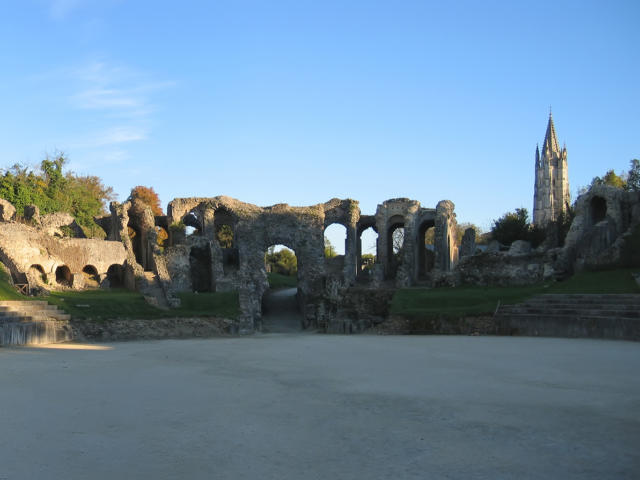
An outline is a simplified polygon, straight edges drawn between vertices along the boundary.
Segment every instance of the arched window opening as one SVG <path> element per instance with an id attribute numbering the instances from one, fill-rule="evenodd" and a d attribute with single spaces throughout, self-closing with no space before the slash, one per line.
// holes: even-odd
<path id="1" fill-rule="evenodd" d="M 199 293 L 206 292 L 213 292 L 212 272 L 211 251 L 208 243 L 204 244 L 205 245 L 191 247 L 189 257 L 191 277 L 192 290 Z"/>
<path id="2" fill-rule="evenodd" d="M 84 278 L 85 286 L 90 287 L 98 287 L 100 284 L 100 280 L 98 272 L 96 268 L 92 265 L 86 265 L 82 271 Z"/>
<path id="3" fill-rule="evenodd" d="M 598 196 L 594 196 L 591 200 L 590 204 L 590 208 L 592 223 L 595 224 L 605 219 L 607 211 L 607 207 L 606 200 L 602 197 Z"/>
<path id="4" fill-rule="evenodd" d="M 423 277 L 432 270 L 435 264 L 435 249 L 434 245 L 435 241 L 435 224 L 434 220 L 428 220 L 423 222 L 418 230 L 418 238 L 416 243 L 418 250 L 418 276 Z"/>
<path id="5" fill-rule="evenodd" d="M 388 270 L 387 274 L 389 278 L 395 278 L 398 268 L 402 261 L 405 231 L 403 217 L 399 216 L 395 216 L 390 219 L 387 234 L 387 246 Z"/>
<path id="6" fill-rule="evenodd" d="M 200 216 L 196 210 L 192 210 L 183 218 L 183 222 L 185 226 L 185 234 L 187 237 L 193 235 L 200 235 L 202 232 L 202 224 Z"/>
<path id="7" fill-rule="evenodd" d="M 358 237 L 358 266 L 357 279 L 361 282 L 366 282 L 370 281 L 373 268 L 377 260 L 377 250 L 378 234 L 373 224 L 361 231 Z"/>
<path id="8" fill-rule="evenodd" d="M 294 251 L 284 245 L 271 245 L 265 253 L 265 267 L 269 284 L 269 288 L 262 297 L 262 313 L 263 329 L 268 332 L 287 332 L 302 330 L 302 318 L 300 314 L 299 302 L 301 298 L 298 292 L 298 275 L 302 267 Z"/>
<path id="9" fill-rule="evenodd" d="M 347 231 L 344 225 L 337 223 L 333 223 L 325 228 L 324 235 L 324 253 L 326 258 L 332 258 L 338 256 L 344 256 L 346 249 Z"/>
<path id="10" fill-rule="evenodd" d="M 123 269 L 121 265 L 117 264 L 113 264 L 108 268 L 107 273 L 107 278 L 110 288 L 121 288 L 123 285 Z"/>
<path id="11" fill-rule="evenodd" d="M 72 284 L 72 275 L 70 269 L 65 265 L 57 267 L 55 272 L 56 278 L 56 282 L 60 285 L 70 287 Z"/>
<path id="12" fill-rule="evenodd" d="M 47 283 L 47 277 L 43 267 L 39 264 L 35 264 L 30 266 L 27 274 L 29 283 L 35 282 L 36 283 Z"/>
<path id="13" fill-rule="evenodd" d="M 215 210 L 214 217 L 214 224 L 215 238 L 222 250 L 223 260 L 223 267 L 225 274 L 236 271 L 239 267 L 239 259 L 238 250 L 235 244 L 235 218 L 233 214 L 224 207 L 220 207 Z"/>

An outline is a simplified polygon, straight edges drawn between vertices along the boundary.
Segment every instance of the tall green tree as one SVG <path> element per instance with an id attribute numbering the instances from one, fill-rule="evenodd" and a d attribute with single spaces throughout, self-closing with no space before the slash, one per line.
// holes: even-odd
<path id="1" fill-rule="evenodd" d="M 632 159 L 630 162 L 630 169 L 627 175 L 626 188 L 631 191 L 640 191 L 640 160 L 636 159 Z"/>
<path id="2" fill-rule="evenodd" d="M 41 213 L 67 212 L 74 216 L 77 222 L 83 229 L 87 236 L 104 236 L 104 231 L 94 222 L 93 217 L 106 213 L 105 203 L 115 198 L 112 188 L 104 186 L 100 178 L 95 176 L 78 176 L 71 172 L 63 172 L 67 161 L 63 154 L 58 154 L 52 158 L 48 157 L 41 162 L 39 172 L 17 164 L 0 172 L 0 196 L 14 205 L 18 215 L 23 215 L 25 205 L 34 204 L 39 207 Z"/>

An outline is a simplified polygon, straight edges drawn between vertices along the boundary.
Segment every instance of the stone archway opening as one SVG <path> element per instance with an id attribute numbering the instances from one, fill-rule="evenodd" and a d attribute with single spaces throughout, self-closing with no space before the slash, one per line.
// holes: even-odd
<path id="1" fill-rule="evenodd" d="M 362 229 L 358 236 L 358 259 L 357 268 L 358 266 L 357 277 L 358 281 L 367 282 L 371 279 L 374 266 L 377 261 L 377 255 L 378 233 L 375 224 Z"/>
<path id="2" fill-rule="evenodd" d="M 420 226 L 418 230 L 418 238 L 416 243 L 418 250 L 418 278 L 424 279 L 429 272 L 434 268 L 435 262 L 435 220 L 425 220 Z"/>
<path id="3" fill-rule="evenodd" d="M 31 283 L 40 284 L 47 284 L 47 276 L 42 266 L 38 264 L 32 264 L 29 268 L 27 275 L 30 285 Z"/>
<path id="4" fill-rule="evenodd" d="M 61 265 L 56 268 L 55 273 L 56 283 L 61 286 L 70 287 L 72 284 L 72 275 L 69 267 L 65 265 Z"/>
<path id="5" fill-rule="evenodd" d="M 91 265 L 86 265 L 82 270 L 83 275 L 84 279 L 84 283 L 85 287 L 95 288 L 99 287 L 100 283 L 100 278 L 97 270 L 95 266 Z"/>
<path id="6" fill-rule="evenodd" d="M 330 275 L 341 275 L 344 268 L 346 246 L 347 232 L 345 225 L 337 223 L 332 223 L 325 228 L 324 233 L 324 252 L 326 272 Z"/>
<path id="7" fill-rule="evenodd" d="M 236 217 L 227 208 L 220 206 L 214 211 L 214 225 L 215 239 L 219 246 L 222 252 L 222 256 L 223 270 L 225 275 L 236 272 L 239 267 L 239 255 L 236 243 L 235 232 Z"/>
<path id="8" fill-rule="evenodd" d="M 122 288 L 124 285 L 124 280 L 123 269 L 122 265 L 116 264 L 112 264 L 108 269 L 106 274 L 107 278 L 110 288 Z"/>
<path id="9" fill-rule="evenodd" d="M 265 254 L 265 266 L 269 287 L 263 295 L 261 305 L 263 330 L 267 332 L 287 332 L 298 331 L 302 329 L 302 318 L 300 311 L 298 289 L 298 260 L 295 251 L 284 245 L 270 245 Z"/>
<path id="10" fill-rule="evenodd" d="M 185 215 L 182 221 L 185 226 L 185 236 L 200 235 L 202 234 L 202 224 L 201 217 L 198 211 L 194 209 Z"/>
<path id="11" fill-rule="evenodd" d="M 192 291 L 198 293 L 210 292 L 214 291 L 212 279 L 212 271 L 211 250 L 208 243 L 204 243 L 199 245 L 194 245 L 190 248 L 189 255 L 189 259 L 191 278 Z"/>
<path id="12" fill-rule="evenodd" d="M 607 205 L 606 200 L 602 197 L 598 196 L 594 196 L 590 202 L 590 212 L 593 225 L 594 224 L 598 223 L 606 218 L 607 209 Z"/>
<path id="13" fill-rule="evenodd" d="M 396 277 L 398 269 L 402 262 L 405 231 L 405 221 L 403 217 L 395 214 L 390 220 L 388 224 L 387 235 L 387 255 L 388 261 L 387 278 L 392 279 Z"/>

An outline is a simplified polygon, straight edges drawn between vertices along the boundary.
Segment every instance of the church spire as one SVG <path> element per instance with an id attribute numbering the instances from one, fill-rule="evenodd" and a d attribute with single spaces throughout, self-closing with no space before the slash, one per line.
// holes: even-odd
<path id="1" fill-rule="evenodd" d="M 545 137 L 543 144 L 543 151 L 548 150 L 554 152 L 558 152 L 560 151 L 551 111 L 550 111 L 549 115 L 549 119 L 546 132 Z"/>

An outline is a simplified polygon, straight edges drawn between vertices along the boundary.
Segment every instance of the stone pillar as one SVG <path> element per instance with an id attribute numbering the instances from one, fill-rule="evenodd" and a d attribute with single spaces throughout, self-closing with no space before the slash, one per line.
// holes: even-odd
<path id="1" fill-rule="evenodd" d="M 475 254 L 476 246 L 476 234 L 475 229 L 471 228 L 467 228 L 464 233 L 461 244 L 459 255 L 461 257 L 466 256 L 470 256 Z"/>
<path id="2" fill-rule="evenodd" d="M 349 284 L 354 284 L 357 273 L 358 265 L 357 266 L 358 258 L 358 246 L 357 229 L 355 223 L 352 223 L 345 227 L 347 232 L 345 243 L 345 250 L 343 274 L 345 281 Z"/>
<path id="3" fill-rule="evenodd" d="M 457 257 L 456 232 L 456 223 L 454 211 L 455 207 L 452 201 L 444 200 L 437 204 L 436 211 L 434 243 L 435 257 L 435 268 L 444 271 L 449 271 L 453 266 Z"/>

